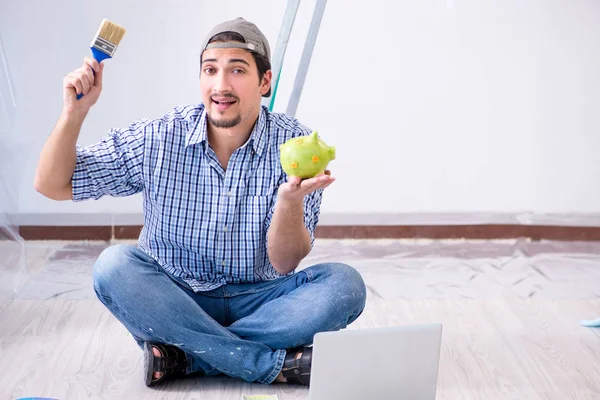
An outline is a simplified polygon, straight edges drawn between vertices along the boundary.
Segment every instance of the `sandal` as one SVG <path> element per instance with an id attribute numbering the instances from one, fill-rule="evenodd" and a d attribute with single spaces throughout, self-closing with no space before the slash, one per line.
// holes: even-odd
<path id="1" fill-rule="evenodd" d="M 299 347 L 288 350 L 284 362 L 282 373 L 283 377 L 286 378 L 287 382 L 306 386 L 309 386 L 310 381 L 312 358 L 312 347 Z M 297 360 L 296 358 L 299 353 L 302 353 L 301 357 Z"/>
<path id="2" fill-rule="evenodd" d="M 185 352 L 174 346 L 165 345 L 160 343 L 144 342 L 144 365 L 145 382 L 146 386 L 151 386 L 159 383 L 167 379 L 185 376 L 187 368 L 187 358 Z M 157 348 L 162 356 L 154 356 L 153 347 Z M 158 372 L 162 374 L 160 378 L 155 378 L 153 374 Z"/>

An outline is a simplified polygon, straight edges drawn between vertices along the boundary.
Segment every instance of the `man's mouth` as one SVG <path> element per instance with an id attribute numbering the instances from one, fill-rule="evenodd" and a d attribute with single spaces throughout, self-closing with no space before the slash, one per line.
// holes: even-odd
<path id="1" fill-rule="evenodd" d="M 216 103 L 217 105 L 221 104 L 226 105 L 230 105 L 236 102 L 236 100 L 232 98 L 212 98 L 212 101 Z"/>

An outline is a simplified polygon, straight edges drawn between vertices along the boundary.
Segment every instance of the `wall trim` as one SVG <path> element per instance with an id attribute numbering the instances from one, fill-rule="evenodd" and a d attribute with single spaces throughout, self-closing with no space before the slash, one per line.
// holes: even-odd
<path id="1" fill-rule="evenodd" d="M 485 224 L 481 225 L 454 225 L 370 226 L 366 225 L 344 226 L 327 225 L 318 227 L 314 237 L 326 239 L 471 239 L 484 240 L 526 238 L 534 240 L 589 241 L 600 241 L 600 227 L 555 226 L 543 225 L 500 225 Z M 19 235 L 26 240 L 94 240 L 137 239 L 143 226 L 19 226 Z"/>
<path id="2" fill-rule="evenodd" d="M 487 240 L 498 239 L 528 238 L 534 240 L 600 241 L 600 214 L 588 214 L 480 213 L 425 213 L 421 214 L 379 213 L 365 213 L 343 214 L 323 213 L 316 234 L 316 238 L 343 239 L 483 239 Z M 20 236 L 26 240 L 92 240 L 137 239 L 142 227 L 142 214 L 19 214 L 10 218 L 18 228 Z"/>

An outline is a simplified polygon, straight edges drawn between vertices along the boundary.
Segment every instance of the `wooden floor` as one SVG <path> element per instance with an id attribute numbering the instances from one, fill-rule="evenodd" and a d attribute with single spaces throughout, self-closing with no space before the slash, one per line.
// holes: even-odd
<path id="1" fill-rule="evenodd" d="M 349 329 L 435 322 L 444 324 L 437 399 L 600 399 L 600 329 L 583 328 L 578 321 L 600 316 L 600 298 L 596 296 L 567 297 L 563 296 L 522 295 L 466 298 L 449 293 L 444 296 L 413 296 L 406 298 L 392 295 L 385 288 L 378 291 L 376 281 L 370 274 L 365 273 L 370 292 L 365 313 Z M 268 385 L 250 384 L 227 378 L 190 378 L 172 382 L 154 389 L 144 387 L 142 376 L 142 353 L 129 335 L 98 301 L 87 295 L 76 298 L 53 297 L 40 299 L 15 295 L 0 300 L 0 400 L 36 396 L 63 399 L 206 399 L 239 400 L 242 394 L 277 394 L 281 400 L 308 399 L 308 389 L 282 384 Z M 585 258 L 587 265 L 600 270 L 600 264 L 589 263 L 596 257 L 595 251 L 567 253 L 562 249 L 555 254 L 562 260 L 572 260 L 573 270 L 582 280 L 591 280 L 600 289 L 600 283 L 596 275 L 584 276 L 576 261 Z M 50 265 L 40 260 L 51 260 L 56 251 L 33 249 L 41 255 L 29 272 L 29 279 L 34 280 Z M 483 265 L 497 259 L 515 259 L 514 253 L 493 258 L 489 254 L 469 261 Z M 413 253 L 411 257 L 435 259 L 435 263 L 440 263 L 440 256 Z M 463 258 L 453 256 L 446 259 L 461 263 L 468 257 L 468 251 Z M 523 256 L 521 251 L 519 258 L 535 263 L 536 255 Z M 441 273 L 438 284 L 448 286 Z M 542 258 L 547 261 L 551 252 L 544 252 Z M 394 259 L 397 263 L 405 265 L 404 261 Z M 482 250 L 474 247 L 473 253 Z"/>

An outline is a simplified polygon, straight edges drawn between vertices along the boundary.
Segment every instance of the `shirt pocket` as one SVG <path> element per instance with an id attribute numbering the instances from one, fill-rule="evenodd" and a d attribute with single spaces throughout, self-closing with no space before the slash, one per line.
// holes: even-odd
<path id="1" fill-rule="evenodd" d="M 253 275 L 252 270 L 256 267 L 262 266 L 266 261 L 266 235 L 264 223 L 269 208 L 271 196 L 243 196 L 238 203 L 235 218 L 235 227 L 232 238 L 231 249 L 234 260 L 242 265 L 242 269 L 247 274 L 250 274 L 244 278 L 248 279 Z"/>
<path id="2" fill-rule="evenodd" d="M 257 234 L 262 234 L 264 229 L 264 222 L 268 214 L 270 206 L 271 195 L 248 195 L 243 197 L 238 213 L 238 216 L 241 230 L 243 230 L 247 239 L 254 239 Z"/>
<path id="3" fill-rule="evenodd" d="M 241 191 L 244 196 L 253 197 L 273 196 L 284 179 L 282 171 L 278 166 L 278 161 L 269 159 L 268 157 L 264 157 L 259 164 L 255 165 L 247 171 L 244 181 L 244 187 Z"/>

